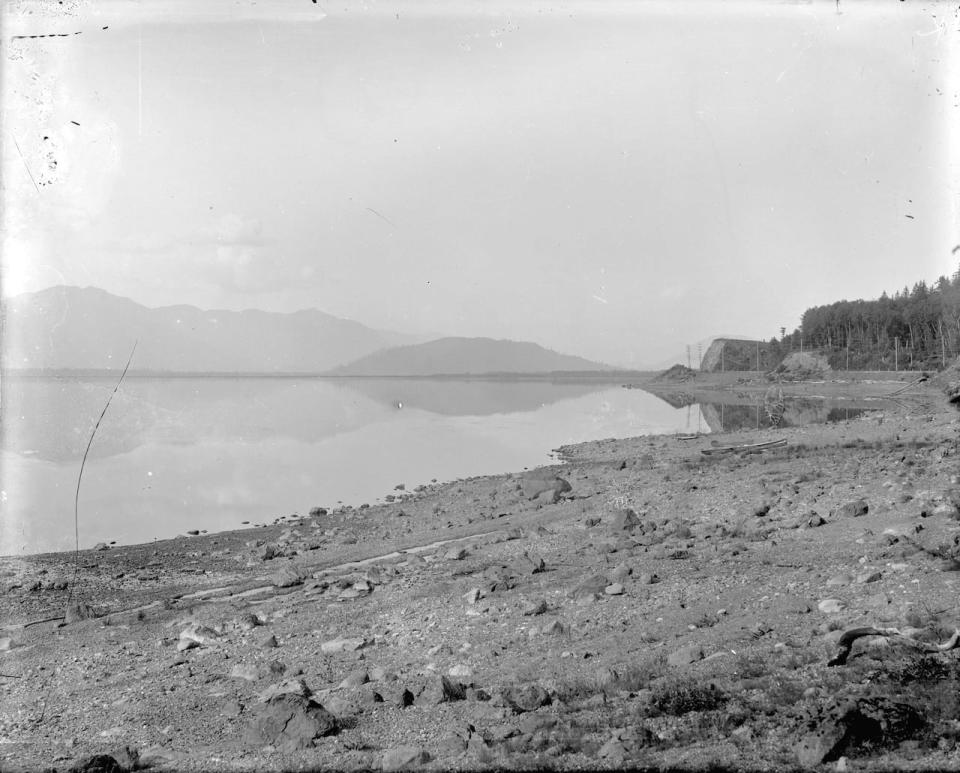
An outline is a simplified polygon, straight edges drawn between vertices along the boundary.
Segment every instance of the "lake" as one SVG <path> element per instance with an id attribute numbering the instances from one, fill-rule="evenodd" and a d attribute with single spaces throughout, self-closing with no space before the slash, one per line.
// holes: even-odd
<path id="1" fill-rule="evenodd" d="M 361 379 L 203 378 L 164 379 L 127 378 L 117 392 L 97 432 L 84 469 L 79 501 L 81 548 L 112 541 L 127 544 L 172 537 L 191 529 L 218 531 L 307 511 L 316 506 L 375 504 L 402 483 L 409 490 L 422 483 L 515 471 L 553 462 L 550 451 L 564 444 L 613 437 L 710 430 L 698 405 L 676 407 L 642 390 L 626 390 L 617 384 L 528 381 Z M 73 549 L 74 542 L 74 499 L 83 451 L 115 382 L 57 378 L 5 378 L 3 385 L 2 439 L 0 453 L 0 554 L 20 554 Z"/>

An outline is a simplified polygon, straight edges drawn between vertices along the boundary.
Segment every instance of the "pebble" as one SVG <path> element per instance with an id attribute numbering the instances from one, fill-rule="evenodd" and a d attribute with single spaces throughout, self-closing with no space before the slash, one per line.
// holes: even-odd
<path id="1" fill-rule="evenodd" d="M 624 592 L 624 586 L 619 583 L 614 583 L 607 586 L 604 590 L 605 594 L 611 596 L 622 595 Z"/>

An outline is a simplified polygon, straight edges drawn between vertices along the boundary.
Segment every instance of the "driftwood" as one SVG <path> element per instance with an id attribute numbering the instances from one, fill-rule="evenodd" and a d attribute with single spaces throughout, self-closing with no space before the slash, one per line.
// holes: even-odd
<path id="1" fill-rule="evenodd" d="M 871 636 L 894 638 L 928 652 L 945 652 L 960 646 L 960 628 L 956 629 L 950 638 L 942 644 L 931 644 L 915 640 L 905 635 L 898 628 L 885 628 L 861 627 L 845 631 L 838 642 L 839 652 L 826 664 L 830 666 L 845 665 L 852 649 L 853 642 L 860 638 Z"/>
<path id="2" fill-rule="evenodd" d="M 57 616 L 31 621 L 23 624 L 21 628 L 26 628 L 32 626 L 50 622 L 61 621 L 65 619 L 64 615 Z"/>
<path id="3" fill-rule="evenodd" d="M 755 443 L 726 446 L 722 446 L 706 449 L 701 449 L 701 453 L 705 455 L 711 455 L 729 453 L 755 452 L 786 445 L 786 437 L 780 439 Z"/>

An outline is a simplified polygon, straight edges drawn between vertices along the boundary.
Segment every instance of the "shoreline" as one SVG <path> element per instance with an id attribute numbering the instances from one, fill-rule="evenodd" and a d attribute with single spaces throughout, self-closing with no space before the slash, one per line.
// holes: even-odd
<path id="1" fill-rule="evenodd" d="M 0 671 L 8 688 L 0 704 L 0 760 L 7 771 L 60 765 L 131 746 L 156 770 L 277 770 L 321 764 L 341 769 L 380 768 L 395 750 L 412 743 L 433 761 L 417 763 L 429 769 L 550 766 L 566 769 L 620 764 L 688 768 L 727 763 L 745 769 L 805 765 L 806 724 L 832 721 L 821 710 L 831 696 L 861 697 L 862 668 L 830 669 L 825 664 L 843 629 L 865 624 L 921 629 L 937 640 L 960 620 L 955 604 L 958 575 L 910 543 L 947 544 L 960 530 L 957 496 L 957 414 L 935 388 L 918 384 L 897 406 L 834 424 L 726 432 L 682 440 L 677 434 L 601 440 L 553 449 L 564 463 L 522 472 L 434 484 L 399 501 L 251 528 L 80 553 L 76 583 L 73 552 L 0 559 Z M 337 732 L 303 739 L 261 738 L 271 690 L 304 694 L 300 681 L 337 721 Z M 883 742 L 871 752 L 851 743 L 843 752 L 858 765 L 951 770 L 960 760 L 956 744 L 928 739 L 948 727 L 934 718 L 917 732 L 918 752 Z M 711 681 L 724 700 L 677 714 L 665 695 Z M 881 651 L 857 645 L 858 661 L 882 670 L 911 656 L 910 646 Z M 705 456 L 704 449 L 782 439 L 783 448 Z M 441 673 L 464 686 L 463 698 L 434 691 Z M 518 708 L 517 684 L 527 685 L 538 705 Z M 65 627 L 59 622 L 68 599 L 94 608 L 73 610 Z M 925 683 L 916 683 L 911 700 L 926 701 Z M 198 625 L 208 632 L 181 650 Z M 862 499 L 867 514 L 844 508 Z M 570 489 L 550 483 L 557 474 Z"/>

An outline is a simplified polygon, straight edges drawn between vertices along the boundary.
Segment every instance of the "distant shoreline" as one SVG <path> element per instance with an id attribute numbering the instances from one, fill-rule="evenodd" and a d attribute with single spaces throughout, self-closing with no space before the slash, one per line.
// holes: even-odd
<path id="1" fill-rule="evenodd" d="M 589 371 L 557 371 L 528 373 L 508 372 L 414 375 L 365 375 L 333 374 L 321 372 L 208 372 L 137 370 L 132 369 L 127 372 L 126 379 L 182 380 L 187 379 L 281 379 L 285 380 L 304 379 L 347 381 L 356 380 L 492 381 L 587 381 L 616 383 L 624 379 L 649 379 L 657 374 L 653 371 L 619 370 Z M 114 380 L 121 374 L 121 369 L 23 369 L 5 368 L 0 371 L 0 379 L 25 380 L 69 379 L 76 380 Z"/>

